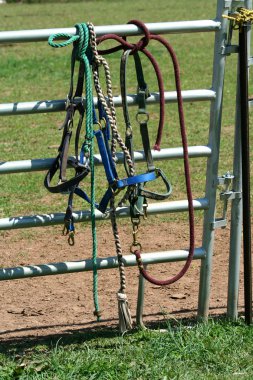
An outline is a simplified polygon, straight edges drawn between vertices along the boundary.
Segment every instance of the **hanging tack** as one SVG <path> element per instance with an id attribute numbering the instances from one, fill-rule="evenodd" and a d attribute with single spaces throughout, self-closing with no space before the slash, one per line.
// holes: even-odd
<path id="1" fill-rule="evenodd" d="M 100 102 L 106 114 L 107 119 L 112 132 L 111 155 L 114 162 L 116 161 L 116 140 L 126 156 L 129 167 L 129 170 L 132 176 L 134 175 L 134 168 L 130 154 L 119 134 L 117 127 L 116 113 L 113 101 L 111 77 L 109 67 L 107 61 L 103 57 L 99 55 L 97 51 L 96 36 L 94 31 L 94 27 L 92 23 L 87 23 L 90 34 L 90 41 L 93 57 L 93 65 L 92 65 L 95 88 Z M 128 304 L 127 297 L 125 292 L 126 288 L 125 272 L 121 245 L 116 218 L 115 202 L 114 193 L 110 200 L 110 213 L 112 229 L 114 237 L 115 245 L 117 254 L 120 277 L 120 289 L 117 296 L 118 298 L 119 322 L 119 328 L 122 333 L 132 329 L 132 323 L 130 311 Z M 98 68 L 102 65 L 103 66 L 106 78 L 106 87 L 108 99 L 108 105 L 100 84 Z"/>

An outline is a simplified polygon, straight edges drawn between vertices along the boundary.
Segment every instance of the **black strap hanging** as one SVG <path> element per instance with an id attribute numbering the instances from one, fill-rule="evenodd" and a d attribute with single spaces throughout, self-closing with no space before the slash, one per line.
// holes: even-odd
<path id="1" fill-rule="evenodd" d="M 241 123 L 241 140 L 242 162 L 242 182 L 243 214 L 243 246 L 244 268 L 244 292 L 245 314 L 245 320 L 247 324 L 252 324 L 252 268 L 251 245 L 251 216 L 250 193 L 250 158 L 249 135 L 249 116 L 248 93 L 248 51 L 247 47 L 248 41 L 247 35 L 249 24 L 246 22 L 241 25 L 239 29 L 239 64 L 240 86 L 240 97 L 241 105 L 240 103 Z"/>

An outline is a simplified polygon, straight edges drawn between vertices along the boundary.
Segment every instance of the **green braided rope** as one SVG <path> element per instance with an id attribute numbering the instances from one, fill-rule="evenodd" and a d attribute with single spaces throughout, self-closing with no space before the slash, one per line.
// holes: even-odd
<path id="1" fill-rule="evenodd" d="M 93 104 L 92 83 L 90 64 L 87 54 L 87 50 L 89 49 L 89 30 L 86 24 L 83 23 L 75 25 L 78 34 L 74 36 L 67 34 L 55 34 L 50 36 L 48 40 L 49 45 L 56 48 L 68 46 L 70 44 L 74 42 L 75 55 L 75 59 L 84 63 L 85 71 L 85 107 L 86 111 L 85 130 L 85 139 L 82 148 L 86 157 L 89 157 L 90 161 L 91 175 L 91 211 L 92 233 L 93 251 L 92 255 L 93 265 L 93 296 L 95 309 L 94 313 L 97 317 L 98 322 L 100 319 L 100 315 L 98 297 L 98 284 L 97 261 L 97 240 L 95 214 L 95 176 L 94 153 L 94 144 L 93 121 L 93 112 L 92 108 Z M 59 43 L 55 43 L 54 40 L 60 38 L 66 38 L 66 41 Z"/>
<path id="2" fill-rule="evenodd" d="M 73 35 L 61 33 L 57 33 L 59 34 L 54 34 L 48 37 L 48 43 L 51 47 L 58 48 L 65 47 L 71 44 L 79 39 L 79 36 L 77 35 Z M 65 41 L 61 42 L 54 42 L 54 40 L 58 40 L 59 39 L 66 39 Z"/>
<path id="3" fill-rule="evenodd" d="M 94 153 L 94 144 L 93 121 L 93 112 L 92 107 L 93 103 L 92 86 L 92 80 L 90 67 L 90 63 L 86 54 L 88 48 L 89 42 L 89 30 L 86 24 L 78 24 L 75 25 L 79 32 L 80 39 L 77 46 L 76 55 L 76 60 L 83 60 L 85 67 L 85 84 L 86 98 L 85 102 L 86 108 L 86 133 L 85 140 L 83 148 L 85 153 L 89 153 L 90 157 L 91 177 L 91 214 L 92 230 L 93 252 L 92 258 L 93 262 L 93 294 L 95 309 L 94 315 L 96 315 L 99 322 L 100 318 L 100 315 L 98 299 L 98 284 L 97 261 L 97 236 L 96 232 L 95 209 L 95 176 Z"/>
<path id="4" fill-rule="evenodd" d="M 93 251 L 92 260 L 93 258 L 93 296 L 94 300 L 95 310 L 94 314 L 97 316 L 97 320 L 100 320 L 100 315 L 98 299 L 98 284 L 97 261 L 97 236 L 96 231 L 95 208 L 95 176 L 94 153 L 94 144 L 93 121 L 93 112 L 92 107 L 93 103 L 92 86 L 92 80 L 90 67 L 90 63 L 87 57 L 86 52 L 88 48 L 89 42 L 89 30 L 86 24 L 81 24 L 81 29 L 77 23 L 76 27 L 79 28 L 80 37 L 84 40 L 83 44 L 79 43 L 77 46 L 76 54 L 76 58 L 84 61 L 85 65 L 85 80 L 86 102 L 86 133 L 84 147 L 84 153 L 89 152 L 90 156 L 91 178 L 91 215 L 92 229 Z"/>
<path id="5" fill-rule="evenodd" d="M 98 321 L 100 321 L 100 314 L 98 298 L 98 283 L 97 262 L 97 237 L 96 230 L 95 209 L 95 173 L 94 156 L 94 152 L 93 154 L 94 148 L 92 143 L 90 150 L 90 156 L 91 178 L 91 217 L 92 229 L 93 251 L 93 257 L 92 255 L 93 263 L 93 296 L 95 308 L 94 314 L 97 318 Z"/>

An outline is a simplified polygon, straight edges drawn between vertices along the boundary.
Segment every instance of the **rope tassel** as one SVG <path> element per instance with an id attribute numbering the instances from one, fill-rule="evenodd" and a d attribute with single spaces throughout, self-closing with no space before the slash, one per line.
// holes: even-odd
<path id="1" fill-rule="evenodd" d="M 125 293 L 119 293 L 121 292 L 117 293 L 118 302 L 119 322 L 119 328 L 121 333 L 123 333 L 127 331 L 132 329 L 132 322 L 130 310 L 128 304 L 128 302 L 127 297 Z"/>
<path id="2" fill-rule="evenodd" d="M 118 233 L 118 229 L 116 221 L 114 198 L 110 201 L 111 210 L 112 208 L 111 215 L 111 221 L 115 244 L 117 254 L 119 271 L 120 277 L 120 289 L 117 295 L 118 301 L 119 323 L 119 329 L 121 333 L 125 332 L 132 329 L 132 323 L 130 311 L 128 304 L 127 296 L 125 292 L 126 286 L 125 272 L 123 258 L 122 253 L 122 249 Z"/>

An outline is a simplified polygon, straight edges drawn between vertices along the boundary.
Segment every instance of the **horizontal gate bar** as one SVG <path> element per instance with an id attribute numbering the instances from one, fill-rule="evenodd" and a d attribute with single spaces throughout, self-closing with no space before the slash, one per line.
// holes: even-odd
<path id="1" fill-rule="evenodd" d="M 214 20 L 197 20 L 193 21 L 181 21 L 171 22 L 151 23 L 147 23 L 146 25 L 150 32 L 158 34 L 175 33 L 209 32 L 219 30 L 221 26 L 221 22 Z M 69 28 L 59 28 L 45 29 L 29 30 L 7 31 L 0 32 L 0 43 L 15 43 L 26 42 L 43 41 L 47 40 L 50 35 L 57 33 L 67 33 L 72 35 L 76 35 L 76 28 L 71 27 Z M 121 25 L 95 26 L 95 31 L 97 36 L 101 36 L 110 33 L 114 33 L 123 36 L 131 36 L 143 34 L 142 30 L 133 24 L 125 24 Z"/>
<path id="2" fill-rule="evenodd" d="M 6 103 L 0 104 L 0 116 L 18 115 L 27 114 L 42 113 L 59 112 L 65 110 L 66 99 L 64 100 L 48 100 L 25 102 Z M 215 99 L 216 94 L 213 90 L 203 89 L 196 90 L 188 90 L 182 91 L 182 96 L 184 101 L 190 102 L 195 101 L 206 101 Z M 177 96 L 176 91 L 171 91 L 169 92 L 165 92 L 165 102 L 177 102 Z M 160 97 L 158 92 L 153 92 L 147 100 L 147 104 L 154 104 L 158 103 Z M 129 94 L 127 97 L 127 101 L 129 106 L 137 105 L 137 94 Z M 122 105 L 122 100 L 121 96 L 113 96 L 114 103 L 117 107 Z M 98 98 L 94 97 L 95 107 L 97 104 L 97 99 Z"/>
<path id="3" fill-rule="evenodd" d="M 41 171 L 49 169 L 55 159 L 53 158 L 47 158 L 45 159 L 40 159 L 24 160 L 16 161 L 0 162 L 0 174 L 8 174 L 13 173 L 28 172 Z M 152 156 L 154 160 L 163 160 L 183 158 L 183 150 L 182 146 L 177 148 L 170 148 L 162 149 L 159 151 L 151 150 Z M 207 157 L 211 156 L 211 148 L 207 146 L 189 146 L 188 149 L 188 154 L 190 158 L 203 157 Z M 136 162 L 145 161 L 144 151 L 135 151 L 134 154 L 134 158 Z M 94 159 L 95 165 L 102 165 L 102 160 L 100 154 L 95 154 Z M 123 157 L 123 153 L 117 153 L 117 163 L 123 163 L 124 159 Z"/>
<path id="4" fill-rule="evenodd" d="M 5 230 L 22 228 L 39 227 L 51 225 L 62 224 L 64 221 L 65 213 L 52 213 L 48 214 L 43 214 L 39 215 L 25 216 L 5 218 L 0 219 L 0 230 Z M 151 203 L 148 205 L 147 212 L 148 215 L 166 213 L 179 212 L 183 212 L 188 210 L 188 200 L 179 200 L 181 201 L 176 201 L 157 203 Z M 91 220 L 90 211 L 86 210 L 82 211 L 78 211 L 73 213 L 73 217 L 75 222 L 87 222 Z M 208 208 L 209 203 L 207 198 L 200 198 L 193 200 L 194 210 L 203 210 Z M 129 207 L 125 207 L 117 208 L 116 213 L 117 217 L 129 217 Z M 103 214 L 96 209 L 95 216 L 97 220 L 104 220 L 110 217 L 109 214 Z"/>
<path id="5" fill-rule="evenodd" d="M 31 265 L 0 269 L 0 281 L 43 276 L 65 274 L 78 272 L 91 271 L 93 268 L 93 262 L 90 258 L 85 260 L 54 263 L 38 265 Z M 187 250 L 176 250 L 170 251 L 148 253 L 142 253 L 142 259 L 144 264 L 155 264 L 159 263 L 181 261 L 186 260 L 189 253 Z M 97 258 L 97 270 L 117 268 L 118 266 L 118 261 L 116 256 L 112 257 L 104 258 Z M 123 258 L 124 265 L 128 267 L 137 265 L 135 255 L 124 255 Z M 205 256 L 205 252 L 203 248 L 195 248 L 193 259 L 203 259 Z"/>

